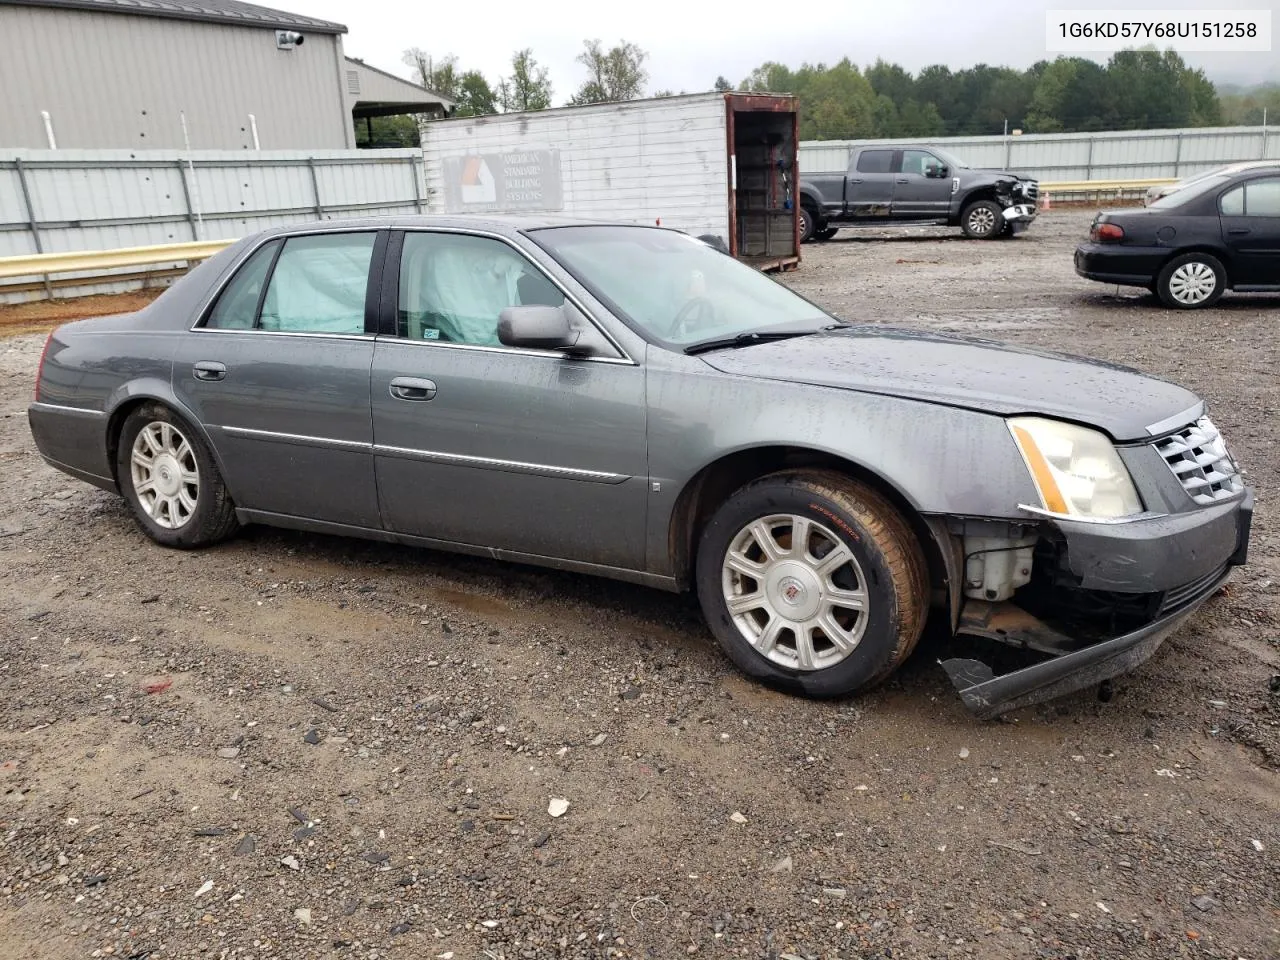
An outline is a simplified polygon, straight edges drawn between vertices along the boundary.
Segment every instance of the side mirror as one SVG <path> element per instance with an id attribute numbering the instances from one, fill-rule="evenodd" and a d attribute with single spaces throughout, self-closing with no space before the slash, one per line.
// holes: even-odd
<path id="1" fill-rule="evenodd" d="M 533 349 L 571 351 L 577 346 L 580 334 L 572 328 L 569 317 L 564 308 L 541 305 L 508 306 L 499 314 L 498 339 L 506 346 Z"/>

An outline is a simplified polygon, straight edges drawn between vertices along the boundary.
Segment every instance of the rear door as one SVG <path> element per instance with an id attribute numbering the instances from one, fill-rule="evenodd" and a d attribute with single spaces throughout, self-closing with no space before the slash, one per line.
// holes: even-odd
<path id="1" fill-rule="evenodd" d="M 292 236 L 267 242 L 244 262 L 195 329 L 181 339 L 173 369 L 173 390 L 206 427 L 225 473 L 225 481 L 239 508 L 374 529 L 380 525 L 373 471 L 369 382 L 376 325 L 376 295 L 387 232 L 365 230 Z"/>
<path id="2" fill-rule="evenodd" d="M 952 182 L 946 174 L 947 167 L 941 159 L 929 151 L 918 149 L 901 150 L 901 160 L 896 166 L 892 211 L 894 218 L 927 219 L 945 219 L 949 216 Z"/>
<path id="3" fill-rule="evenodd" d="M 846 179 L 845 196 L 846 208 L 851 217 L 882 218 L 890 215 L 894 195 L 895 177 L 893 171 L 896 159 L 902 153 L 891 149 L 872 148 L 860 150 L 850 167 Z"/>
<path id="4" fill-rule="evenodd" d="M 1248 181 L 1225 193 L 1220 200 L 1222 238 L 1230 252 L 1231 264 L 1230 272 L 1233 286 L 1280 286 L 1280 176 L 1272 176 Z"/>

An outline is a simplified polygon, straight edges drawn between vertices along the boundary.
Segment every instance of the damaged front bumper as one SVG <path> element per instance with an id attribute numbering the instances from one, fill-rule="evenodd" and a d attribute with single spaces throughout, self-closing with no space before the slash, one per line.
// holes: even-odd
<path id="1" fill-rule="evenodd" d="M 1152 620 L 1137 629 L 1084 646 L 1011 603 L 966 602 L 958 632 L 988 638 L 1009 646 L 1046 653 L 1050 659 L 1001 675 L 980 660 L 955 658 L 941 662 L 968 709 L 981 719 L 989 719 L 1015 709 L 1050 700 L 1085 689 L 1127 672 L 1149 659 L 1163 642 L 1230 578 L 1233 568 L 1246 562 L 1254 501 L 1253 490 L 1246 490 L 1245 496 L 1235 503 L 1229 514 L 1216 518 L 1217 527 L 1229 517 L 1234 524 L 1235 537 L 1224 563 L 1221 553 L 1208 572 L 1198 572 L 1195 580 L 1164 591 Z M 1176 565 L 1179 558 L 1176 550 L 1164 555 Z M 1159 549 L 1151 551 L 1150 562 L 1159 563 Z M 1173 537 L 1165 546 L 1174 547 L 1179 538 Z"/>

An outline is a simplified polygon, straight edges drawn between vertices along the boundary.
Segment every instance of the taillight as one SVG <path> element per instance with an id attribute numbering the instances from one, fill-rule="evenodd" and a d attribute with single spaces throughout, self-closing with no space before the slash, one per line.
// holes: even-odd
<path id="1" fill-rule="evenodd" d="M 1116 224 L 1107 222 L 1093 224 L 1091 231 L 1091 239 L 1096 242 L 1115 242 L 1123 240 L 1125 234 L 1123 228 Z"/>
<path id="2" fill-rule="evenodd" d="M 50 332 L 43 347 L 38 366 L 34 389 L 34 398 L 35 402 L 40 402 L 40 387 L 46 358 L 48 351 L 56 330 Z"/>

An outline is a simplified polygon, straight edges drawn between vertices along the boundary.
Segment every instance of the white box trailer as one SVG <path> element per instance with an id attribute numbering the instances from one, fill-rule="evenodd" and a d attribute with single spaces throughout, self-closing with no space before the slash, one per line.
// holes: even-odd
<path id="1" fill-rule="evenodd" d="M 428 211 L 434 214 L 547 212 L 589 219 L 654 224 L 675 228 L 696 236 L 719 238 L 731 255 L 764 269 L 792 269 L 800 262 L 796 193 L 798 114 L 794 96 L 720 92 L 477 117 L 422 122 Z"/>

